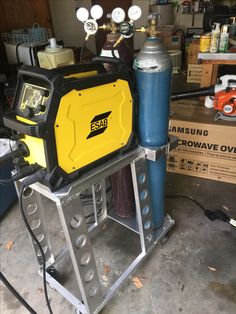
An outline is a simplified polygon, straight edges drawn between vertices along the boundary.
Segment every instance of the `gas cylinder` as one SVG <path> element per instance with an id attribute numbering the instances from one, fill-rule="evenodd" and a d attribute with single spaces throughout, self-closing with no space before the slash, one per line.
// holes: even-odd
<path id="1" fill-rule="evenodd" d="M 172 66 L 170 57 L 163 45 L 160 38 L 155 37 L 151 37 L 146 39 L 144 46 L 135 59 L 133 66 L 135 73 L 139 95 L 138 129 L 139 143 L 142 147 L 155 148 L 168 144 L 169 108 L 171 89 Z M 150 186 L 152 210 L 153 214 L 153 224 L 154 228 L 158 228 L 162 226 L 164 219 L 164 204 L 165 190 L 166 164 L 166 157 L 164 154 L 156 161 L 148 161 L 149 180 Z"/>
<path id="2" fill-rule="evenodd" d="M 125 43 L 124 41 L 118 45 L 117 49 L 114 50 L 114 53 L 117 58 L 121 58 L 127 65 L 131 65 L 132 59 L 133 61 L 133 56 L 130 49 L 128 47 Z M 101 52 L 101 56 L 110 57 L 112 57 L 112 49 L 117 40 L 119 39 L 120 35 L 119 33 L 108 33 L 106 37 L 106 41 L 103 47 Z"/>

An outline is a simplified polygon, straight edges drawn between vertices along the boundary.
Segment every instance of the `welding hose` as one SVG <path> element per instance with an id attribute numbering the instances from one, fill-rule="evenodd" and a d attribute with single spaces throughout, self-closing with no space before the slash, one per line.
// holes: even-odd
<path id="1" fill-rule="evenodd" d="M 9 153 L 1 157 L 0 158 L 0 167 L 12 160 L 14 158 L 22 156 L 22 149 L 17 149 L 13 151 L 12 151 Z"/>
<path id="2" fill-rule="evenodd" d="M 171 99 L 173 101 L 185 99 L 194 98 L 205 96 L 214 96 L 215 94 L 215 86 L 209 86 L 211 87 L 206 87 L 198 89 L 186 91 L 173 93 L 172 92 Z"/>

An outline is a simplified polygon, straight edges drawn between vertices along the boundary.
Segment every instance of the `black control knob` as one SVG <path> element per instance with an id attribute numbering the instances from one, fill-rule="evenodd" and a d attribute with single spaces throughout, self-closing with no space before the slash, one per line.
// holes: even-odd
<path id="1" fill-rule="evenodd" d="M 41 90 L 41 94 L 42 96 L 47 98 L 49 95 L 49 91 L 47 90 Z"/>
<path id="2" fill-rule="evenodd" d="M 37 111 L 41 112 L 45 112 L 46 108 L 46 106 L 44 105 L 38 105 L 37 107 Z"/>
<path id="3" fill-rule="evenodd" d="M 34 116 L 34 110 L 32 108 L 26 107 L 23 112 L 23 115 L 28 118 L 30 118 Z"/>

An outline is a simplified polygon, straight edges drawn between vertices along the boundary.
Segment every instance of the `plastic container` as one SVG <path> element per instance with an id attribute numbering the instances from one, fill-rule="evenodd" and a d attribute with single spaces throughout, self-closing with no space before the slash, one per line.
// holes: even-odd
<path id="1" fill-rule="evenodd" d="M 200 37 L 200 52 L 205 53 L 209 52 L 210 50 L 211 38 L 211 34 L 209 33 L 205 33 L 207 34 L 202 34 Z"/>
<path id="2" fill-rule="evenodd" d="M 64 48 L 61 46 L 57 45 L 56 40 L 55 38 L 51 38 L 50 41 L 50 45 L 46 47 L 44 51 L 39 51 L 37 55 L 38 56 L 39 66 L 42 68 L 51 69 L 67 65 L 71 65 L 75 63 L 73 50 L 69 48 Z"/>
<path id="3" fill-rule="evenodd" d="M 222 26 L 221 30 L 220 39 L 219 48 L 219 52 L 220 52 L 224 53 L 228 51 L 229 34 L 229 27 L 231 26 L 226 24 Z"/>
<path id="4" fill-rule="evenodd" d="M 217 53 L 218 51 L 220 36 L 220 23 L 214 23 L 213 29 L 211 33 L 211 37 L 210 52 L 213 53 Z"/>
<path id="5" fill-rule="evenodd" d="M 47 42 L 48 38 L 48 34 L 46 29 L 42 27 L 41 27 L 36 23 L 34 23 L 32 28 L 22 29 L 17 29 L 10 31 L 12 32 L 3 33 L 1 34 L 3 41 L 3 42 L 11 44 L 34 43 L 42 43 Z"/>

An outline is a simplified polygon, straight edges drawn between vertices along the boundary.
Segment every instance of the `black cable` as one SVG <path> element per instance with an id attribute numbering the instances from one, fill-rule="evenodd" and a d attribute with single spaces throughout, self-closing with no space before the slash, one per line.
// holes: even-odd
<path id="1" fill-rule="evenodd" d="M 169 198 L 182 198 L 187 199 L 191 201 L 197 205 L 205 212 L 208 210 L 201 204 L 192 197 L 190 196 L 177 194 L 175 195 L 167 195 L 164 197 Z"/>
<path id="2" fill-rule="evenodd" d="M 117 48 L 113 46 L 111 51 L 112 55 L 113 58 L 116 59 L 121 59 L 119 60 L 124 61 L 122 59 L 117 57 L 115 54 L 115 48 Z"/>
<path id="3" fill-rule="evenodd" d="M 133 52 L 128 43 L 125 39 L 123 41 L 126 46 L 131 54 L 132 56 L 133 54 Z"/>
<path id="4" fill-rule="evenodd" d="M 22 151 L 20 151 L 20 155 L 17 155 L 15 156 L 14 152 L 12 148 L 11 141 L 11 139 L 9 139 L 9 143 L 10 153 L 13 161 L 15 157 L 16 157 L 23 156 Z"/>
<path id="5" fill-rule="evenodd" d="M 18 299 L 18 300 L 29 312 L 33 314 L 37 314 L 38 313 L 34 311 L 30 306 L 21 296 L 14 288 L 5 277 L 2 273 L 1 271 L 0 273 L 0 279 L 3 283 L 14 296 L 14 297 Z"/>
<path id="6" fill-rule="evenodd" d="M 87 40 L 85 40 L 81 48 L 80 53 L 80 59 L 79 57 L 80 63 L 82 63 L 83 57 L 83 52 L 86 45 Z"/>
<path id="7" fill-rule="evenodd" d="M 121 62 L 127 67 L 128 67 L 129 71 L 130 71 L 130 70 L 128 66 L 126 63 L 121 57 L 118 51 L 118 48 L 117 51 L 119 55 L 119 56 L 118 58 L 115 54 L 115 52 L 116 48 L 120 45 L 118 45 L 115 47 L 113 46 L 111 51 L 112 55 L 113 58 L 116 59 L 120 60 L 120 62 Z"/>
<path id="8" fill-rule="evenodd" d="M 42 257 L 43 263 L 43 279 L 44 293 L 47 306 L 50 314 L 53 314 L 50 303 L 47 290 L 46 271 L 46 259 L 41 245 L 37 238 L 31 229 L 31 228 L 26 218 L 23 207 L 23 193 L 26 186 L 24 185 L 23 185 L 20 190 L 19 195 L 19 200 L 20 210 L 22 217 L 22 218 L 27 229 L 34 242 L 35 242 L 38 247 Z"/>
<path id="9" fill-rule="evenodd" d="M 220 220 L 228 223 L 235 227 L 236 227 L 236 220 L 233 219 L 229 216 L 222 210 L 221 209 L 213 210 L 206 209 L 203 205 L 194 199 L 193 197 L 185 195 L 181 195 L 175 194 L 177 195 L 166 195 L 166 198 L 182 198 L 187 199 L 191 201 L 200 207 L 203 211 L 205 215 L 208 219 L 212 221 L 216 220 Z"/>
<path id="10" fill-rule="evenodd" d="M 4 165 L 10 161 L 13 160 L 18 157 L 23 156 L 23 152 L 21 148 L 18 148 L 14 150 L 13 151 L 11 145 L 10 140 L 11 142 L 10 138 L 9 141 L 10 152 L 0 157 L 0 167 Z"/>
<path id="11" fill-rule="evenodd" d="M 19 68 L 21 66 L 21 62 L 20 62 L 18 49 L 19 47 L 22 43 L 18 43 L 16 46 L 16 55 L 17 61 Z"/>
<path id="12" fill-rule="evenodd" d="M 0 181 L 0 185 L 7 185 L 12 183 L 15 181 L 11 178 L 7 179 L 1 179 Z"/>

